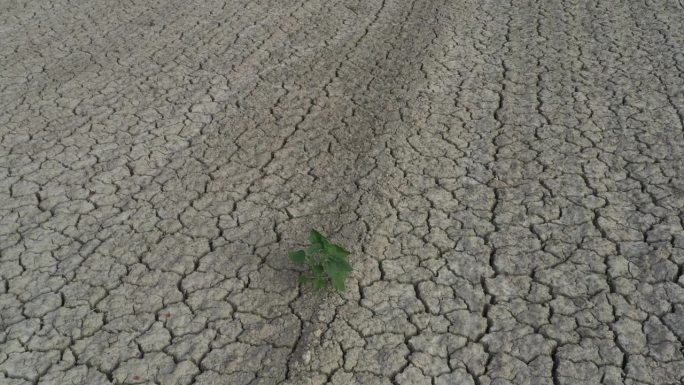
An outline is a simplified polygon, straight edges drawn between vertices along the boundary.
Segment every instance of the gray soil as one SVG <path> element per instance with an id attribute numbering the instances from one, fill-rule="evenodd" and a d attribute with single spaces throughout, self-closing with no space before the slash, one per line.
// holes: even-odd
<path id="1" fill-rule="evenodd" d="M 277 0 L 134 0 L 0 1 L 0 385 L 91 385 L 120 384 L 333 385 L 680 384 L 684 381 L 684 8 L 682 1 Z M 287 251 L 304 245 L 311 226 L 351 250 L 355 270 L 344 294 L 299 287 Z"/>

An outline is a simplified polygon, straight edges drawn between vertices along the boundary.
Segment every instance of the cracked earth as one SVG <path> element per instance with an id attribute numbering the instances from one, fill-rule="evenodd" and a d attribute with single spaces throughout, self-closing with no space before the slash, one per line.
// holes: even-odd
<path id="1" fill-rule="evenodd" d="M 0 11 L 0 385 L 124 384 L 339 385 L 682 384 L 684 373 L 684 3 L 675 1 L 284 0 L 232 1 L 1 1 Z M 303 245 L 312 226 L 352 251 L 353 272 L 347 293 L 317 292 L 299 286 L 286 252 Z"/>

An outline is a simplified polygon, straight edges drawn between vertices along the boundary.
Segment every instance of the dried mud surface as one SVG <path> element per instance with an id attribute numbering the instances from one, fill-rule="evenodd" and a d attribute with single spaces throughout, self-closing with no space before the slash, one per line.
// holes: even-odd
<path id="1" fill-rule="evenodd" d="M 4 1 L 0 3 L 0 379 L 2 385 L 130 384 L 333 385 L 682 384 L 684 374 L 684 5 L 681 1 L 272 0 L 242 1 Z M 301 246 L 312 225 L 353 251 L 354 274 L 345 295 L 297 287 L 296 271 L 286 258 L 287 250 Z"/>

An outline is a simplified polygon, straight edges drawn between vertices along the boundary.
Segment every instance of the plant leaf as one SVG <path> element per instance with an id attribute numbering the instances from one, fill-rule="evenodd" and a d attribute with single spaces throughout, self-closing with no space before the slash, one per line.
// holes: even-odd
<path id="1" fill-rule="evenodd" d="M 324 272 L 324 267 L 321 265 L 320 264 L 312 266 L 312 270 L 314 274 L 314 275 L 319 276 Z"/>
<path id="2" fill-rule="evenodd" d="M 307 283 L 312 279 L 309 277 L 304 273 L 300 273 L 298 277 L 298 282 L 301 284 L 305 284 Z"/>
<path id="3" fill-rule="evenodd" d="M 330 277 L 330 282 L 337 291 L 344 291 L 347 289 L 344 285 L 344 281 L 346 281 L 346 277 Z"/>
<path id="4" fill-rule="evenodd" d="M 323 265 L 323 266 L 330 279 L 333 286 L 336 290 L 341 291 L 345 291 L 345 282 L 348 276 L 352 271 L 351 267 L 347 261 L 342 257 L 334 256 Z"/>
<path id="5" fill-rule="evenodd" d="M 323 250 L 323 246 L 320 244 L 313 244 L 306 249 L 307 253 L 311 255 L 312 254 L 316 254 L 322 251 Z"/>
<path id="6" fill-rule="evenodd" d="M 313 286 L 316 290 L 324 288 L 326 284 L 326 280 L 322 277 L 315 277 L 313 281 Z"/>
<path id="7" fill-rule="evenodd" d="M 350 272 L 352 271 L 352 267 L 348 261 L 348 258 L 345 256 L 336 255 L 332 255 L 329 260 L 335 262 L 341 270 L 345 271 Z"/>
<path id="8" fill-rule="evenodd" d="M 304 251 L 302 250 L 297 250 L 299 251 L 290 252 L 288 256 L 289 256 L 290 260 L 297 265 L 302 265 L 305 261 L 306 255 Z"/>
<path id="9" fill-rule="evenodd" d="M 331 256 L 336 256 L 345 257 L 347 256 L 351 253 L 340 246 L 335 244 L 329 244 L 325 245 L 325 253 Z"/>
<path id="10" fill-rule="evenodd" d="M 309 235 L 309 241 L 311 242 L 312 246 L 320 246 L 320 249 L 323 249 L 328 242 L 326 238 L 320 233 L 314 229 L 311 229 Z"/>

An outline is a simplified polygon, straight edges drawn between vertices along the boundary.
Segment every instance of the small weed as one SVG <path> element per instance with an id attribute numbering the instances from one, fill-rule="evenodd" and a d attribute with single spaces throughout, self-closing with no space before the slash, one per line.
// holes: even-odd
<path id="1" fill-rule="evenodd" d="M 339 245 L 332 243 L 316 230 L 312 229 L 309 235 L 310 246 L 305 250 L 294 251 L 289 253 L 290 260 L 297 265 L 307 265 L 309 269 L 309 273 L 300 273 L 298 280 L 303 284 L 312 283 L 314 289 L 320 289 L 325 287 L 329 281 L 335 289 L 339 291 L 344 291 L 346 278 L 352 272 L 352 268 L 348 261 L 347 257 L 350 253 Z"/>

